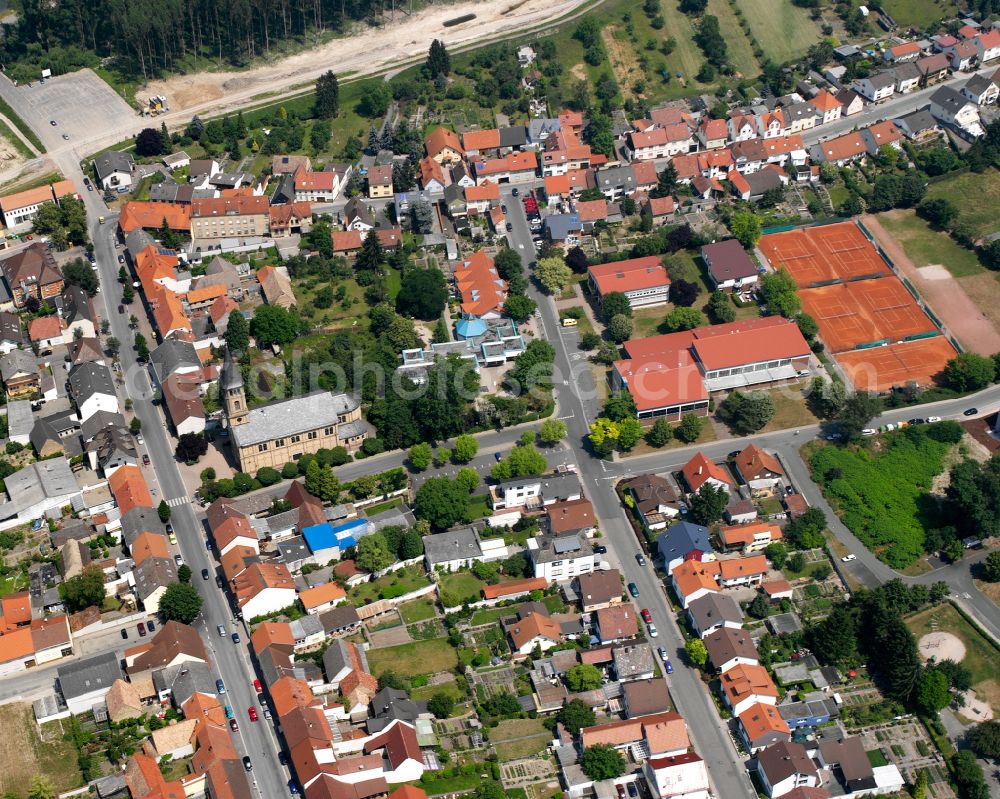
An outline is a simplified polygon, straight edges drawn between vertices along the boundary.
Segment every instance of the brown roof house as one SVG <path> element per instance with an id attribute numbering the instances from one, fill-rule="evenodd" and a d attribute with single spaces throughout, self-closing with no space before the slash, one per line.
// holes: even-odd
<path id="1" fill-rule="evenodd" d="M 139 691 L 141 696 L 151 696 L 155 694 L 152 678 L 153 671 L 186 662 L 209 663 L 209 655 L 199 634 L 193 627 L 169 620 L 151 640 L 124 651 L 126 670 L 132 683 Z"/>
<path id="2" fill-rule="evenodd" d="M 662 680 L 652 679 L 628 681 L 623 686 L 626 714 L 629 719 L 647 715 L 667 712 L 673 710 L 666 684 Z"/>
<path id="3" fill-rule="evenodd" d="M 140 718 L 144 715 L 142 701 L 136 688 L 129 682 L 120 679 L 114 682 L 105 698 L 109 720 L 114 723 L 118 723 L 127 719 Z"/>
<path id="4" fill-rule="evenodd" d="M 709 660 L 717 672 L 724 672 L 738 664 L 759 665 L 759 654 L 749 634 L 743 630 L 729 627 L 721 627 L 703 638 L 708 654 Z"/>
<path id="5" fill-rule="evenodd" d="M 647 530 L 660 530 L 666 528 L 670 521 L 680 514 L 678 493 L 668 479 L 655 475 L 639 475 L 623 484 L 626 496 L 631 497 L 638 516 Z"/>
<path id="6" fill-rule="evenodd" d="M 622 594 L 621 573 L 615 569 L 607 570 L 599 570 L 579 576 L 576 581 L 576 589 L 580 602 L 581 610 L 586 613 L 592 612 L 622 604 Z"/>
<path id="7" fill-rule="evenodd" d="M 596 620 L 597 632 L 601 643 L 607 643 L 634 638 L 638 632 L 638 626 L 637 613 L 635 607 L 630 601 L 616 606 L 603 608 L 596 612 Z"/>
<path id="8" fill-rule="evenodd" d="M 772 492 L 780 485 L 784 476 L 784 471 L 776 456 L 770 454 L 754 444 L 750 444 L 736 456 L 734 463 L 738 473 L 743 481 L 755 492 Z"/>
<path id="9" fill-rule="evenodd" d="M 36 242 L 25 249 L 3 261 L 0 268 L 9 287 L 16 308 L 23 308 L 27 298 L 32 296 L 41 301 L 54 298 L 62 293 L 64 286 L 62 274 L 49 248 L 44 244 Z"/>

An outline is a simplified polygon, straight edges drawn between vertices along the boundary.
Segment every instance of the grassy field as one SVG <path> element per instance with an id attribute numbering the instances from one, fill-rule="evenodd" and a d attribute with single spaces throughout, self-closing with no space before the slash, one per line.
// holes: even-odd
<path id="1" fill-rule="evenodd" d="M 480 591 L 487 584 L 468 571 L 462 571 L 442 576 L 440 583 L 442 594 L 448 594 L 454 596 L 460 604 L 466 600 L 475 601 L 480 598 Z"/>
<path id="2" fill-rule="evenodd" d="M 27 159 L 31 159 L 35 157 L 34 153 L 25 145 L 21 138 L 14 133 L 7 124 L 0 120 L 0 135 L 9 142 L 11 146 L 15 148 L 20 155 Z"/>
<path id="3" fill-rule="evenodd" d="M 952 633 L 961 639 L 966 649 L 966 655 L 962 663 L 970 670 L 974 687 L 980 697 L 991 703 L 995 711 L 1000 711 L 1000 690 L 998 690 L 998 675 L 1000 675 L 1000 651 L 981 633 L 949 602 L 913 615 L 906 622 L 918 640 L 930 631 L 943 630 Z"/>
<path id="4" fill-rule="evenodd" d="M 502 618 L 514 616 L 517 614 L 516 606 L 503 606 L 505 607 L 487 608 L 477 610 L 473 615 L 471 619 L 471 624 L 475 626 L 491 624 L 498 622 Z"/>
<path id="5" fill-rule="evenodd" d="M 757 42 L 768 58 L 777 63 L 783 63 L 804 54 L 809 47 L 821 38 L 821 32 L 816 22 L 811 19 L 807 10 L 793 5 L 790 0 L 736 0 L 736 3 L 743 13 Z"/>
<path id="6" fill-rule="evenodd" d="M 367 307 L 364 300 L 364 289 L 353 279 L 327 281 L 318 276 L 311 275 L 304 277 L 295 277 L 292 283 L 298 306 L 305 317 L 311 322 L 329 329 L 348 326 L 355 322 L 361 325 L 367 325 L 368 317 L 363 311 Z M 341 302 L 335 299 L 330 307 L 325 309 L 317 308 L 314 303 L 316 293 L 326 287 L 331 287 L 335 293 L 343 286 L 347 294 Z"/>
<path id="7" fill-rule="evenodd" d="M 435 685 L 427 685 L 411 689 L 410 695 L 416 701 L 424 701 L 428 700 L 436 694 L 444 694 L 459 702 L 467 698 L 466 696 L 456 683 L 455 680 L 441 684 Z"/>
<path id="8" fill-rule="evenodd" d="M 552 737 L 539 719 L 514 719 L 501 721 L 490 733 L 490 738 L 496 749 L 498 757 L 501 761 L 518 759 L 531 756 L 543 751 Z"/>
<path id="9" fill-rule="evenodd" d="M 984 269 L 974 253 L 960 246 L 946 233 L 932 230 L 924 220 L 916 216 L 915 211 L 908 210 L 879 214 L 879 222 L 900 242 L 907 254 L 918 267 L 934 264 L 944 265 L 956 278 L 983 273 Z"/>
<path id="10" fill-rule="evenodd" d="M 727 44 L 729 59 L 735 69 L 744 77 L 755 77 L 759 71 L 759 66 L 750 41 L 740 26 L 731 6 L 727 0 L 709 0 L 706 13 L 714 15 L 718 18 L 721 33 Z"/>
<path id="11" fill-rule="evenodd" d="M 47 776 L 58 793 L 81 785 L 81 775 L 77 765 L 76 751 L 71 744 L 63 740 L 64 729 L 61 721 L 47 724 L 40 730 L 34 719 L 30 703 L 13 703 L 0 706 L 0 738 L 6 742 L 0 749 L 0 791 L 15 796 L 23 797 L 26 793 L 32 777 L 39 774 Z"/>
<path id="12" fill-rule="evenodd" d="M 809 408 L 799 389 L 807 387 L 806 380 L 798 383 L 781 386 L 766 391 L 771 397 L 775 406 L 775 414 L 771 421 L 763 428 L 762 433 L 790 428 L 816 424 L 818 419 Z"/>
<path id="13" fill-rule="evenodd" d="M 398 609 L 405 623 L 409 624 L 434 618 L 437 612 L 433 599 L 427 597 L 423 597 L 400 605 Z"/>
<path id="14" fill-rule="evenodd" d="M 1000 229 L 995 210 L 1000 202 L 1000 170 L 990 169 L 980 174 L 969 172 L 955 175 L 929 185 L 926 198 L 947 198 L 959 208 L 961 222 L 970 226 L 975 236 L 980 237 L 993 233 Z"/>
<path id="15" fill-rule="evenodd" d="M 387 671 L 392 671 L 404 677 L 411 677 L 423 674 L 430 674 L 453 669 L 458 663 L 457 653 L 444 637 L 421 641 L 417 641 L 392 647 L 368 650 L 367 657 L 372 675 L 378 676 Z"/>
<path id="16" fill-rule="evenodd" d="M 882 8 L 890 14 L 900 27 L 910 27 L 925 28 L 935 21 L 951 18 L 958 14 L 960 8 L 965 8 L 949 0 L 884 0 Z"/>
<path id="17" fill-rule="evenodd" d="M 424 568 L 418 564 L 387 574 L 375 581 L 357 585 L 349 590 L 348 597 L 352 604 L 358 605 L 381 598 L 381 594 L 389 588 L 394 595 L 399 596 L 427 585 L 428 581 Z"/>

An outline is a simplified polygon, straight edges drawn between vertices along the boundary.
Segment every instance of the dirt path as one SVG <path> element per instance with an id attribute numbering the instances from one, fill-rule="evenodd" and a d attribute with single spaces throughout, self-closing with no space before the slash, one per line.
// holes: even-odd
<path id="1" fill-rule="evenodd" d="M 873 215 L 865 215 L 863 222 L 904 276 L 908 278 L 949 331 L 962 345 L 966 350 L 987 356 L 1000 351 L 1000 334 L 991 322 L 964 290 L 961 283 L 942 265 L 934 265 L 918 268 L 906 254 L 901 245 L 885 229 Z"/>
<path id="2" fill-rule="evenodd" d="M 267 91 L 279 96 L 282 91 L 313 80 L 329 68 L 339 73 L 369 74 L 383 70 L 402 60 L 424 53 L 434 38 L 443 39 L 450 49 L 479 40 L 494 38 L 498 35 L 543 24 L 568 13 L 581 4 L 584 0 L 532 0 L 484 3 L 479 0 L 431 6 L 411 16 L 398 12 L 395 21 L 381 28 L 358 27 L 359 35 L 340 37 L 275 62 L 239 72 L 204 72 L 151 82 L 137 93 L 137 97 L 166 94 L 171 112 L 165 116 L 169 125 L 175 116 L 189 118 L 193 112 L 209 110 L 217 112 L 244 105 L 246 100 Z M 475 18 L 460 25 L 445 27 L 443 23 L 466 14 L 475 14 Z"/>

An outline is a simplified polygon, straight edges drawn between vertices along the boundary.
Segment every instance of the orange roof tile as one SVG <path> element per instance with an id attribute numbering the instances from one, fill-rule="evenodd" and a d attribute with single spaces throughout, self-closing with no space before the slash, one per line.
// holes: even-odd
<path id="1" fill-rule="evenodd" d="M 190 206 L 171 203 L 136 201 L 129 201 L 122 206 L 119 218 L 119 227 L 125 234 L 141 228 L 159 229 L 165 220 L 169 228 L 176 231 L 189 232 L 191 228 L 190 220 L 191 214 Z"/>
<path id="2" fill-rule="evenodd" d="M 457 135 L 452 131 L 443 127 L 439 127 L 430 133 L 424 140 L 425 149 L 429 157 L 434 157 L 446 149 L 449 148 L 460 155 L 465 154 Z"/>
<path id="3" fill-rule="evenodd" d="M 677 749 L 687 749 L 690 745 L 686 724 L 678 713 L 670 711 L 583 728 L 580 732 L 582 746 L 586 748 L 598 744 L 612 745 L 616 747 L 649 739 L 651 733 L 653 738 L 651 742 L 657 744 L 655 751 L 671 751 Z"/>
<path id="4" fill-rule="evenodd" d="M 494 183 L 486 183 L 474 186 L 469 186 L 464 189 L 465 198 L 467 202 L 496 201 L 500 201 L 500 194 L 499 185 Z"/>
<path id="5" fill-rule="evenodd" d="M 351 230 L 349 231 L 332 231 L 331 236 L 334 252 L 344 252 L 359 249 L 363 246 L 363 237 L 361 231 Z"/>
<path id="6" fill-rule="evenodd" d="M 31 627 L 21 627 L 0 636 L 0 663 L 4 663 L 33 654 L 35 650 Z"/>
<path id="7" fill-rule="evenodd" d="M 268 687 L 274 709 L 279 719 L 283 717 L 296 707 L 304 707 L 311 706 L 315 701 L 315 696 L 306 681 L 289 676 L 283 676 Z"/>
<path id="8" fill-rule="evenodd" d="M 295 589 L 294 581 L 287 566 L 282 563 L 254 563 L 232 580 L 234 593 L 237 600 L 237 604 L 241 607 L 264 591 L 270 589 Z"/>
<path id="9" fill-rule="evenodd" d="M 115 498 L 121 514 L 125 515 L 130 510 L 136 507 L 142 507 L 153 508 L 154 504 L 145 480 L 139 467 L 132 465 L 126 465 L 116 469 L 108 480 L 109 486 Z"/>
<path id="10" fill-rule="evenodd" d="M 48 339 L 56 338 L 60 336 L 62 332 L 61 320 L 59 316 L 51 315 L 36 318 L 29 323 L 28 329 L 29 337 L 32 342 L 37 342 Z"/>
<path id="11" fill-rule="evenodd" d="M 853 131 L 819 144 L 824 156 L 827 161 L 840 161 L 860 156 L 867 152 L 866 145 L 859 132 Z"/>
<path id="12" fill-rule="evenodd" d="M 152 291 L 147 294 L 147 300 L 152 308 L 154 320 L 161 335 L 165 337 L 170 333 L 176 331 L 192 331 L 191 323 L 185 312 L 178 296 L 161 284 L 155 283 L 152 287 Z"/>
<path id="13" fill-rule="evenodd" d="M 837 108 L 841 107 L 842 103 L 838 100 L 829 92 L 822 88 L 809 102 L 821 111 L 833 110 Z"/>
<path id="14" fill-rule="evenodd" d="M 491 129 L 465 132 L 462 136 L 462 144 L 466 152 L 474 150 L 495 149 L 500 147 L 500 130 L 495 128 Z"/>
<path id="15" fill-rule="evenodd" d="M 767 325 L 734 327 L 715 330 L 724 326 L 713 326 L 696 330 L 696 338 L 692 345 L 694 352 L 706 371 L 712 371 L 768 361 L 809 357 L 812 351 L 794 321 L 771 316 L 774 321 Z"/>
<path id="16" fill-rule="evenodd" d="M 144 532 L 135 538 L 129 549 L 133 561 L 137 566 L 150 557 L 170 558 L 167 543 L 167 539 L 161 534 L 150 532 Z"/>
<path id="17" fill-rule="evenodd" d="M 435 180 L 443 185 L 446 183 L 444 172 L 442 166 L 430 156 L 426 156 L 419 161 L 419 173 L 421 186 L 425 186 L 433 180 Z"/>
<path id="18" fill-rule="evenodd" d="M 767 559 L 764 554 L 756 554 L 746 557 L 736 558 L 719 561 L 720 577 L 725 581 L 747 576 L 754 576 L 767 573 L 769 569 Z"/>
<path id="19" fill-rule="evenodd" d="M 592 282 L 596 284 L 599 294 L 604 296 L 612 292 L 627 292 L 667 286 L 671 283 L 666 270 L 658 256 L 647 256 L 592 266 L 588 270 Z"/>
<path id="20" fill-rule="evenodd" d="M 507 581 L 493 585 L 486 585 L 480 590 L 484 600 L 496 599 L 505 596 L 512 596 L 536 590 L 543 590 L 548 587 L 548 582 L 543 578 L 528 578 L 517 580 Z"/>
<path id="21" fill-rule="evenodd" d="M 320 606 L 331 602 L 335 602 L 346 598 L 346 593 L 343 588 L 333 581 L 319 586 L 300 591 L 298 597 L 302 603 L 306 610 Z"/>
<path id="22" fill-rule="evenodd" d="M 687 348 L 672 352 L 640 356 L 615 362 L 614 368 L 627 387 L 639 411 L 707 401 L 709 396 L 700 370 Z"/>
<path id="23" fill-rule="evenodd" d="M 580 201 L 576 203 L 576 211 L 581 222 L 595 221 L 606 219 L 608 215 L 608 205 L 606 199 L 602 199 L 587 201 Z"/>
<path id="24" fill-rule="evenodd" d="M 519 649 L 537 637 L 542 637 L 557 643 L 561 640 L 561 633 L 560 626 L 550 618 L 539 613 L 533 612 L 509 626 L 508 632 L 515 647 Z"/>
<path id="25" fill-rule="evenodd" d="M 210 285 L 189 291 L 186 296 L 188 303 L 197 303 L 215 299 L 226 295 L 226 286 L 220 283 Z"/>
<path id="26" fill-rule="evenodd" d="M 772 523 L 764 521 L 730 526 L 723 526 L 720 530 L 720 538 L 726 546 L 745 545 L 753 542 L 756 535 L 766 532 L 770 534 L 771 542 L 781 540 L 783 536 L 781 528 Z"/>
<path id="27" fill-rule="evenodd" d="M 706 589 L 713 592 L 719 592 L 719 587 L 715 578 L 719 571 L 718 563 L 714 561 L 706 562 L 701 562 L 694 560 L 688 560 L 677 566 L 672 571 L 673 581 L 677 591 L 682 599 L 692 595 L 700 589 Z"/>
<path id="28" fill-rule="evenodd" d="M 255 652 L 259 654 L 269 647 L 274 645 L 291 647 L 295 644 L 290 624 L 283 622 L 263 622 L 256 628 L 251 636 L 251 643 Z"/>
<path id="29" fill-rule="evenodd" d="M 1 621 L 5 629 L 11 629 L 24 624 L 31 623 L 32 615 L 30 594 L 27 590 L 7 595 L 0 599 L 0 610 L 2 617 Z"/>
<path id="30" fill-rule="evenodd" d="M 720 688 L 732 707 L 751 696 L 778 697 L 778 691 L 766 668 L 760 665 L 739 663 L 722 674 Z"/>
<path id="31" fill-rule="evenodd" d="M 194 199 L 191 204 L 191 218 L 199 218 L 220 217 L 232 215 L 242 216 L 267 214 L 269 205 L 267 196 L 254 196 L 239 195 L 214 198 Z"/>
<path id="32" fill-rule="evenodd" d="M 209 315 L 216 325 L 224 317 L 228 317 L 231 312 L 239 308 L 238 304 L 226 294 L 215 299 L 209 309 Z"/>
<path id="33" fill-rule="evenodd" d="M 682 473 L 691 491 L 698 491 L 710 478 L 731 486 L 735 484 L 734 479 L 725 468 L 708 459 L 703 453 L 698 452 L 682 467 Z"/>
<path id="34" fill-rule="evenodd" d="M 526 171 L 533 171 L 537 169 L 538 161 L 537 153 L 531 149 L 526 151 L 515 151 L 502 158 L 486 160 L 475 164 L 476 173 L 477 177 L 487 176 L 509 172 Z"/>
<path id="35" fill-rule="evenodd" d="M 480 317 L 488 312 L 500 310 L 507 295 L 507 283 L 499 276 L 494 261 L 486 252 L 479 250 L 472 254 L 457 267 L 454 274 L 456 284 L 463 300 L 462 305 L 463 312 Z"/>
<path id="36" fill-rule="evenodd" d="M 676 210 L 676 202 L 673 197 L 668 197 L 658 198 L 650 198 L 648 202 L 651 215 L 655 217 L 673 214 Z"/>
<path id="37" fill-rule="evenodd" d="M 777 458 L 755 444 L 751 443 L 736 455 L 735 463 L 741 474 L 746 478 L 758 475 L 765 471 L 780 475 L 785 474 Z"/>
<path id="38" fill-rule="evenodd" d="M 570 179 L 568 173 L 544 177 L 544 190 L 547 196 L 561 196 L 569 193 L 570 189 Z"/>
<path id="39" fill-rule="evenodd" d="M 783 733 L 790 736 L 790 730 L 787 724 L 774 706 L 760 703 L 755 703 L 741 713 L 738 717 L 751 742 L 756 741 L 766 734 L 771 733 Z"/>
<path id="40" fill-rule="evenodd" d="M 789 581 L 781 579 L 763 582 L 760 587 L 770 596 L 777 594 L 790 592 L 792 591 L 792 587 Z"/>

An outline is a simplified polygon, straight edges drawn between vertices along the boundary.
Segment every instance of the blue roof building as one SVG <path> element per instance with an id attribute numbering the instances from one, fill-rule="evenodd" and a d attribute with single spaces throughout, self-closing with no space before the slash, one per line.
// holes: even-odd
<path id="1" fill-rule="evenodd" d="M 658 536 L 657 541 L 658 552 L 664 563 L 666 571 L 670 573 L 675 567 L 685 560 L 693 559 L 702 560 L 714 559 L 714 550 L 711 544 L 708 528 L 686 521 L 680 521 L 669 528 Z"/>
<path id="2" fill-rule="evenodd" d="M 338 558 L 343 550 L 356 545 L 358 541 L 369 532 L 369 523 L 367 519 L 354 519 L 337 525 L 326 523 L 306 527 L 301 532 L 310 550 L 318 560 Z"/>

